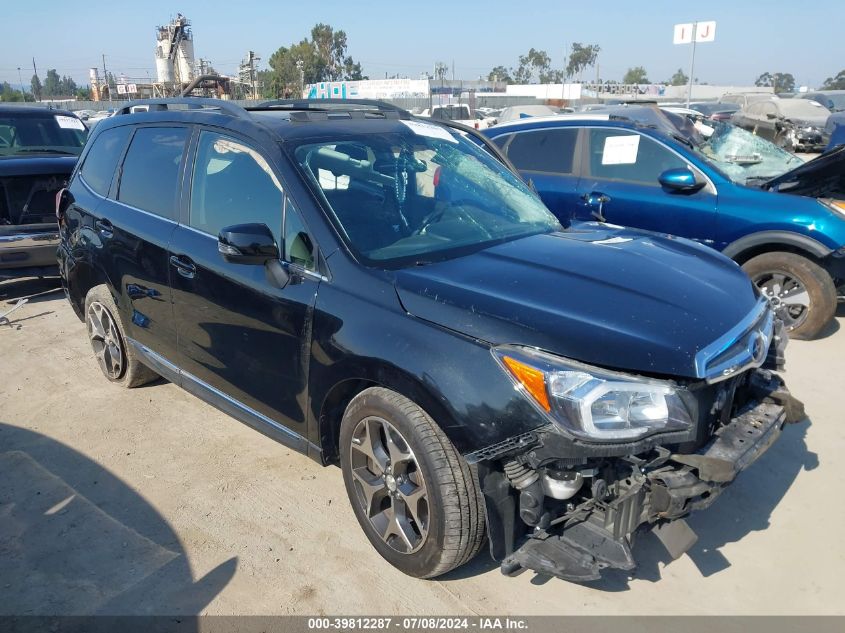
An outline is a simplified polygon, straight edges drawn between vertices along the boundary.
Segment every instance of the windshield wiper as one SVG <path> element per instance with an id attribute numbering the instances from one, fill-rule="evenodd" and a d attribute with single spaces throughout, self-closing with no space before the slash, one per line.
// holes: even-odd
<path id="1" fill-rule="evenodd" d="M 696 148 L 695 144 L 688 138 L 676 133 L 671 133 L 670 135 L 673 139 L 678 141 L 686 145 L 692 149 Z"/>

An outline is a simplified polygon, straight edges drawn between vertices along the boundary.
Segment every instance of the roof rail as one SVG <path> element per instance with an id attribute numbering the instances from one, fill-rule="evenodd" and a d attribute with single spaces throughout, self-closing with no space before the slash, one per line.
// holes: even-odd
<path id="1" fill-rule="evenodd" d="M 172 98 L 159 98 L 135 100 L 129 102 L 120 107 L 114 115 L 131 114 L 134 107 L 145 106 L 147 111 L 188 109 L 209 110 L 217 110 L 232 116 L 241 117 L 246 115 L 247 111 L 239 105 L 225 100 L 197 97 L 176 97 Z M 171 105 L 178 105 L 187 106 L 184 108 L 170 108 Z"/>
<path id="2" fill-rule="evenodd" d="M 254 107 L 248 107 L 247 110 L 260 109 L 276 109 L 330 111 L 375 110 L 382 112 L 395 112 L 410 116 L 410 112 L 405 109 L 385 101 L 368 99 L 276 99 L 262 102 Z"/>

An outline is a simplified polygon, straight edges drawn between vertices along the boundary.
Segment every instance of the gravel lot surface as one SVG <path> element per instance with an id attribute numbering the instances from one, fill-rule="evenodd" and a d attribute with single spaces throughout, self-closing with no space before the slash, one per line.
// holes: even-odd
<path id="1" fill-rule="evenodd" d="M 504 578 L 485 552 L 465 567 L 432 582 L 407 578 L 379 558 L 358 526 L 346 498 L 339 468 L 324 468 L 251 430 L 163 380 L 133 391 L 108 384 L 94 361 L 83 326 L 60 292 L 35 299 L 9 316 L 12 323 L 0 325 L 0 613 L 31 614 L 139 613 L 284 614 L 845 614 L 840 581 L 845 573 L 845 541 L 839 532 L 845 523 L 845 427 L 842 416 L 845 305 L 840 307 L 838 319 L 819 341 L 790 343 L 786 378 L 793 392 L 805 402 L 811 422 L 788 427 L 776 445 L 709 509 L 689 519 L 700 539 L 688 555 L 671 562 L 654 536 L 643 537 L 634 550 L 640 564 L 633 577 L 618 573 L 586 586 L 526 574 Z M 0 284 L 0 313 L 10 299 L 51 288 L 41 281 Z"/>

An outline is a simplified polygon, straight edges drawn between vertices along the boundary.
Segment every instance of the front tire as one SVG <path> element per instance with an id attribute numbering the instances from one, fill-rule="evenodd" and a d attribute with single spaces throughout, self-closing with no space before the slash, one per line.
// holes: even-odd
<path id="1" fill-rule="evenodd" d="M 346 490 L 358 521 L 374 548 L 390 563 L 406 574 L 420 578 L 430 578 L 441 575 L 469 561 L 478 553 L 484 541 L 485 523 L 483 500 L 475 469 L 469 466 L 429 415 L 417 405 L 400 394 L 380 387 L 364 390 L 351 401 L 345 412 L 340 428 L 340 448 L 341 464 Z"/>
<path id="2" fill-rule="evenodd" d="M 792 339 L 808 340 L 817 336 L 834 315 L 837 307 L 837 292 L 832 279 L 828 273 L 816 263 L 803 256 L 787 252 L 772 252 L 759 255 L 747 261 L 742 267 L 761 291 L 769 300 L 778 317 L 782 320 Z"/>
<path id="3" fill-rule="evenodd" d="M 120 319 L 118 310 L 107 285 L 98 285 L 91 289 L 86 296 L 85 305 L 85 319 L 90 342 L 96 358 L 104 375 L 111 381 L 127 388 L 134 388 L 156 380 L 159 376 L 151 369 L 141 363 L 134 351 L 126 342 L 125 329 Z"/>

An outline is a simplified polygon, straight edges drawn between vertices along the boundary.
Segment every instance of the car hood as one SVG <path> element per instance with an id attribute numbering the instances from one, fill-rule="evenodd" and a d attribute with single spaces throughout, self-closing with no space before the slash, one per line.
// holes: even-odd
<path id="1" fill-rule="evenodd" d="M 754 309 L 757 299 L 750 280 L 735 263 L 714 251 L 686 240 L 613 226 L 584 225 L 585 229 L 538 235 L 494 246 L 468 256 L 396 272 L 396 288 L 401 303 L 409 314 L 489 343 L 531 346 L 586 363 L 640 373 L 696 378 L 695 354 L 739 323 Z"/>
<path id="2" fill-rule="evenodd" d="M 77 156 L 42 155 L 32 154 L 33 155 L 0 157 L 0 177 L 9 177 L 56 174 L 70 174 L 78 160 Z"/>
<path id="3" fill-rule="evenodd" d="M 838 146 L 816 158 L 765 183 L 763 188 L 773 191 L 818 198 L 831 197 L 842 198 L 845 194 L 845 146 Z"/>

